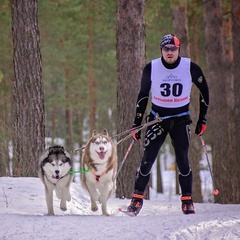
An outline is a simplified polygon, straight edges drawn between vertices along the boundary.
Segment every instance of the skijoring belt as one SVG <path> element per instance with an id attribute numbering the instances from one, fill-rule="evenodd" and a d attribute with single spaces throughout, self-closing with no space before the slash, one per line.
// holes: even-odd
<path id="1" fill-rule="evenodd" d="M 168 119 L 174 117 L 180 117 L 185 116 L 190 114 L 190 111 L 186 111 L 188 112 L 183 112 L 178 114 L 172 115 L 162 117 L 158 116 L 163 120 Z M 157 113 L 153 110 L 151 109 L 150 113 L 154 115 L 155 118 L 158 114 L 159 113 Z"/>

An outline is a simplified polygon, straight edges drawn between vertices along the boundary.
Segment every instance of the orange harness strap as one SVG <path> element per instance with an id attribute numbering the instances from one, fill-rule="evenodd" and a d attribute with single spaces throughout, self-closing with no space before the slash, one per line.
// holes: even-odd
<path id="1" fill-rule="evenodd" d="M 91 173 L 92 173 L 96 180 L 97 181 L 99 181 L 99 178 L 105 174 L 106 174 L 107 170 L 103 171 L 100 175 L 96 175 L 94 171 L 91 169 Z"/>

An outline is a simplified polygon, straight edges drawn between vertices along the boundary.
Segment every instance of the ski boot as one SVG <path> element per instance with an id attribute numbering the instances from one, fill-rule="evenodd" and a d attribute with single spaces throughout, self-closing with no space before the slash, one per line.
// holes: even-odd
<path id="1" fill-rule="evenodd" d="M 135 191 L 133 195 L 132 194 L 132 199 L 130 204 L 127 209 L 130 212 L 134 213 L 135 216 L 138 215 L 142 207 L 143 203 L 143 197 L 144 197 L 142 192 Z"/>
<path id="2" fill-rule="evenodd" d="M 194 206 L 192 199 L 192 197 L 190 196 L 183 196 L 181 197 L 182 205 L 182 212 L 185 214 L 193 214 L 195 213 Z"/>

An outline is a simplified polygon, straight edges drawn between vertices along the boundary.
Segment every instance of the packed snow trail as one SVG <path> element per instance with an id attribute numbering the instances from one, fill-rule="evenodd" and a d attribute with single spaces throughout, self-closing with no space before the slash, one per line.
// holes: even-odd
<path id="1" fill-rule="evenodd" d="M 223 240 L 235 240 L 240 239 L 240 205 L 226 205 L 207 203 L 195 203 L 196 214 L 184 215 L 181 210 L 181 204 L 178 196 L 173 197 L 169 201 L 169 196 L 163 195 L 159 195 L 153 200 L 145 200 L 141 211 L 137 217 L 130 217 L 125 214 L 118 211 L 118 207 L 125 209 L 130 203 L 130 199 L 119 199 L 112 197 L 108 203 L 108 208 L 112 215 L 111 217 L 102 216 L 101 211 L 93 212 L 90 209 L 90 202 L 88 194 L 81 188 L 80 184 L 73 183 L 71 187 L 72 200 L 68 205 L 68 211 L 62 212 L 59 208 L 59 202 L 54 195 L 54 204 L 55 216 L 46 216 L 47 210 L 44 192 L 44 187 L 39 178 L 16 178 L 0 177 L 0 183 L 1 187 L 0 196 L 0 240 L 47 240 L 51 239 L 66 240 L 103 240 L 107 239 L 116 240 L 131 240 L 135 239 L 144 240 Z"/>

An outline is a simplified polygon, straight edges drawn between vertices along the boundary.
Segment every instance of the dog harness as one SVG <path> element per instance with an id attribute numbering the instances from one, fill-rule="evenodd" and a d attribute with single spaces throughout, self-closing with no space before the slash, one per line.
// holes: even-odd
<path id="1" fill-rule="evenodd" d="M 92 169 L 91 172 L 92 173 L 96 180 L 97 181 L 99 182 L 99 178 L 105 174 L 106 174 L 107 170 L 103 171 L 100 175 L 96 175 L 94 171 Z"/>

